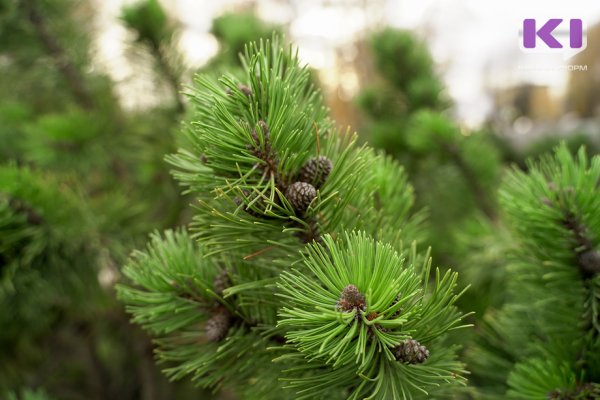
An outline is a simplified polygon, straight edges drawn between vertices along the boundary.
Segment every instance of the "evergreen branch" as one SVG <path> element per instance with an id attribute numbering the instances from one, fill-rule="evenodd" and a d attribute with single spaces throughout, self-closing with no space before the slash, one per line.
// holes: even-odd
<path id="1" fill-rule="evenodd" d="M 579 267 L 584 278 L 589 278 L 600 272 L 600 253 L 594 249 L 594 245 L 588 234 L 586 227 L 579 221 L 573 213 L 566 211 L 564 215 L 563 224 L 571 233 L 574 239 L 573 249 L 572 249 L 576 256 Z"/>
<path id="2" fill-rule="evenodd" d="M 146 252 L 136 252 L 130 264 L 125 267 L 124 274 L 141 286 L 136 288 L 125 285 L 116 286 L 119 296 L 128 304 L 127 309 L 143 327 L 159 337 L 156 341 L 159 347 L 157 353 L 162 362 L 181 362 L 164 370 L 173 380 L 191 374 L 198 383 L 208 387 L 216 387 L 238 381 L 241 386 L 258 372 L 250 367 L 259 355 L 268 364 L 267 342 L 279 344 L 282 339 L 272 333 L 263 337 L 254 332 L 259 326 L 247 312 L 240 313 L 239 305 L 244 305 L 244 294 L 255 287 L 233 285 L 223 290 L 223 274 L 217 272 L 219 267 L 202 258 L 202 254 L 184 232 L 168 232 L 162 238 L 155 233 Z M 266 391 L 262 383 L 254 389 L 262 393 Z M 263 398 L 277 398 L 274 392 Z M 203 348 L 203 352 L 198 352 L 199 345 Z"/>
<path id="3" fill-rule="evenodd" d="M 489 194 L 481 185 L 478 177 L 466 162 L 456 146 L 452 145 L 446 146 L 446 151 L 449 155 L 463 176 L 477 201 L 477 204 L 488 218 L 493 221 L 497 220 L 496 210 L 489 196 Z"/>
<path id="4" fill-rule="evenodd" d="M 287 329 L 286 340 L 310 360 L 320 361 L 315 367 L 323 370 L 325 365 L 330 365 L 335 370 L 349 365 L 355 368 L 346 368 L 349 376 L 366 372 L 374 365 L 381 363 L 380 373 L 389 368 L 400 368 L 403 361 L 410 364 L 425 362 L 431 352 L 415 341 L 411 347 L 402 348 L 408 339 L 416 338 L 429 346 L 458 324 L 463 317 L 451 307 L 458 297 L 451 294 L 457 277 L 447 274 L 439 279 L 432 293 L 423 293 L 421 277 L 416 274 L 414 264 L 403 265 L 401 256 L 388 245 L 374 242 L 363 233 L 353 233 L 337 244 L 328 234 L 324 238 L 325 247 L 310 245 L 304 260 L 306 270 L 294 269 L 282 272 L 279 295 L 285 300 L 278 325 Z M 398 385 L 390 384 L 396 392 L 411 392 L 411 385 L 395 378 Z M 368 384 L 371 395 L 386 399 L 385 394 L 380 394 L 379 384 Z M 425 368 L 435 369 L 441 367 L 427 360 Z M 327 374 L 321 370 L 320 375 Z M 443 375 L 451 375 L 450 371 Z"/>
<path id="5" fill-rule="evenodd" d="M 87 87 L 81 72 L 69 58 L 64 49 L 56 38 L 50 31 L 42 14 L 32 0 L 20 0 L 20 3 L 24 10 L 39 40 L 47 52 L 52 58 L 58 69 L 63 76 L 77 102 L 84 108 L 89 110 L 95 108 L 94 100 Z"/>
<path id="6" fill-rule="evenodd" d="M 528 162 L 529 173 L 515 170 L 507 176 L 500 191 L 500 202 L 509 218 L 511 229 L 518 242 L 511 255 L 513 260 L 507 271 L 512 278 L 508 290 L 509 300 L 500 312 L 501 319 L 496 326 L 507 346 L 499 345 L 498 340 L 488 340 L 483 354 L 494 354 L 494 358 L 485 367 L 503 366 L 498 378 L 507 373 L 507 367 L 516 362 L 508 374 L 509 397 L 519 399 L 564 398 L 594 398 L 595 367 L 598 363 L 597 356 L 600 345 L 597 318 L 599 301 L 595 293 L 598 279 L 594 261 L 600 230 L 600 198 L 597 194 L 600 175 L 600 156 L 588 160 L 582 148 L 574 158 L 563 144 L 556 149 L 554 156 L 546 156 L 536 163 Z M 583 261 L 583 254 L 592 256 Z M 487 339 L 494 339 L 488 332 Z"/>
<path id="7" fill-rule="evenodd" d="M 197 198 L 191 235 L 167 233 L 164 240 L 154 236 L 147 252 L 136 252 L 124 272 L 136 286 L 121 285 L 118 292 L 137 321 L 157 336 L 159 360 L 176 364 L 165 371 L 175 380 L 190 374 L 201 385 L 218 389 L 226 383 L 244 394 L 249 381 L 256 382 L 262 398 L 398 398 L 413 399 L 462 382 L 463 366 L 455 360 L 456 348 L 444 344 L 447 331 L 461 327 L 462 315 L 454 308 L 456 273 L 436 273 L 437 282 L 428 287 L 430 261 L 417 262 L 416 244 L 406 253 L 401 243 L 417 232 L 420 219 L 409 215 L 414 196 L 401 167 L 365 146 L 357 148 L 355 135 L 340 135 L 333 130 L 305 68 L 299 67 L 296 53 L 280 48 L 277 39 L 248 46 L 244 57 L 245 77 L 241 80 L 226 76 L 216 82 L 204 76 L 195 77 L 196 88 L 188 94 L 197 115 L 185 131 L 189 148 L 167 158 L 177 169 L 174 174 Z M 291 372 L 290 391 L 273 381 L 283 369 Z M 217 283 L 222 269 L 227 270 L 228 288 Z M 265 360 L 266 371 L 251 368 L 258 360 Z M 364 233 L 345 233 L 363 228 Z M 270 362 L 277 351 L 277 363 Z"/>
<path id="8" fill-rule="evenodd" d="M 151 42 L 149 48 L 158 66 L 169 86 L 176 104 L 176 111 L 181 114 L 185 112 L 185 103 L 183 98 L 180 77 L 170 64 L 164 47 L 160 45 L 160 43 Z"/>

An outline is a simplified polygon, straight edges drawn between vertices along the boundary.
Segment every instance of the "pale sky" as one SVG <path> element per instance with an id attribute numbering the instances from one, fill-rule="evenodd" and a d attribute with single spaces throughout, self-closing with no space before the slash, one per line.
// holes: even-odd
<path id="1" fill-rule="evenodd" d="M 553 1 L 541 0 L 329 0 L 256 0 L 160 0 L 172 15 L 182 22 L 184 28 L 181 44 L 191 64 L 200 65 L 211 57 L 217 50 L 217 43 L 208 32 L 213 17 L 225 11 L 233 10 L 241 5 L 255 3 L 260 18 L 289 25 L 290 39 L 299 46 L 301 59 L 319 69 L 325 79 L 335 62 L 333 49 L 347 47 L 367 30 L 375 29 L 383 24 L 412 29 L 426 39 L 455 103 L 458 118 L 468 125 L 478 125 L 492 108 L 486 88 L 526 82 L 548 85 L 557 96 L 563 91 L 570 72 L 549 67 L 563 65 L 564 61 L 559 56 L 523 54 L 519 49 L 518 35 L 523 19 L 581 18 L 589 27 L 600 20 L 600 1 L 586 0 Z M 137 74 L 123 61 L 123 42 L 127 35 L 122 27 L 114 23 L 121 6 L 136 0 L 96 0 L 102 11 L 100 22 L 101 37 L 99 42 L 100 52 L 116 79 L 128 80 Z M 588 42 L 588 47 L 596 45 Z"/>

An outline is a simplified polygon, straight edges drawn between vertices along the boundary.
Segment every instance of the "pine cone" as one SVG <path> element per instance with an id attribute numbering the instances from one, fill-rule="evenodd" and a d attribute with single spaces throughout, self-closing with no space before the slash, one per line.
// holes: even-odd
<path id="1" fill-rule="evenodd" d="M 216 275 L 213 281 L 213 286 L 215 293 L 219 295 L 220 296 L 222 296 L 224 290 L 231 286 L 231 283 L 227 270 L 223 269 Z"/>
<path id="2" fill-rule="evenodd" d="M 322 186 L 328 177 L 333 167 L 331 160 L 324 156 L 318 156 L 307 161 L 300 170 L 298 177 L 298 181 L 310 183 L 317 189 Z"/>
<path id="3" fill-rule="evenodd" d="M 250 97 L 252 96 L 252 90 L 247 86 L 243 84 L 239 84 L 238 87 L 238 88 L 245 96 Z"/>
<path id="4" fill-rule="evenodd" d="M 397 360 L 404 363 L 413 364 L 419 364 L 423 362 L 428 359 L 429 355 L 429 351 L 426 347 L 422 345 L 417 341 L 412 339 L 404 340 L 399 346 L 395 347 L 393 351 Z"/>
<path id="5" fill-rule="evenodd" d="M 588 250 L 578 254 L 577 258 L 581 268 L 585 274 L 593 275 L 599 273 L 600 273 L 600 252 L 593 250 Z"/>
<path id="6" fill-rule="evenodd" d="M 307 210 L 308 207 L 313 200 L 316 196 L 316 190 L 310 183 L 302 182 L 296 182 L 291 184 L 286 191 L 286 197 L 296 211 L 302 213 Z"/>
<path id="7" fill-rule="evenodd" d="M 205 328 L 205 336 L 208 341 L 213 342 L 217 342 L 222 340 L 226 336 L 231 325 L 231 316 L 227 310 L 222 307 L 220 307 L 215 310 L 210 318 L 206 323 Z"/>
<path id="8" fill-rule="evenodd" d="M 336 308 L 341 311 L 350 312 L 354 309 L 358 310 L 365 310 L 366 306 L 366 301 L 364 296 L 355 285 L 349 284 L 344 288 L 336 305 Z"/>

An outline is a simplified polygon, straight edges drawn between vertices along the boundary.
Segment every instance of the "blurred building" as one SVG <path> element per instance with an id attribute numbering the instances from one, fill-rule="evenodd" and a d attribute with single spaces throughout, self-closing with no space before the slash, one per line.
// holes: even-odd
<path id="1" fill-rule="evenodd" d="M 494 109 L 501 113 L 502 117 L 507 119 L 507 122 L 512 122 L 521 117 L 526 117 L 537 120 L 557 120 L 560 116 L 562 112 L 562 106 L 560 98 L 553 97 L 550 90 L 547 86 L 525 83 L 515 86 L 496 89 L 492 94 Z"/>
<path id="2" fill-rule="evenodd" d="M 493 101 L 493 110 L 488 121 L 496 134 L 506 139 L 517 149 L 525 149 L 533 143 L 548 137 L 563 138 L 567 139 L 574 135 L 585 136 L 592 142 L 598 144 L 600 137 L 600 126 L 596 118 L 597 114 L 583 115 L 569 110 L 571 106 L 570 99 L 563 94 L 556 95 L 549 86 L 525 83 L 505 88 L 496 88 L 491 94 Z"/>
<path id="3" fill-rule="evenodd" d="M 583 118 L 588 118 L 600 115 L 600 47 L 596 44 L 600 42 L 600 24 L 597 24 L 588 29 L 587 37 L 588 39 L 588 46 L 585 51 L 578 54 L 571 60 L 571 64 L 585 66 L 587 66 L 587 70 L 583 72 L 572 72 L 570 76 L 567 95 L 567 110 L 573 112 Z"/>

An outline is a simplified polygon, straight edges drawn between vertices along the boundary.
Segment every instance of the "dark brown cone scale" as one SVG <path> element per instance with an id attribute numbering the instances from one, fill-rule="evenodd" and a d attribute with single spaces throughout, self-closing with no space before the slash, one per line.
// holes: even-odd
<path id="1" fill-rule="evenodd" d="M 426 347 L 422 345 L 417 341 L 413 339 L 409 339 L 404 341 L 393 350 L 395 356 L 397 360 L 404 363 L 413 364 L 419 364 L 424 362 L 429 356 L 429 351 Z"/>
<path id="2" fill-rule="evenodd" d="M 206 323 L 205 328 L 205 336 L 208 341 L 213 342 L 217 342 L 221 340 L 226 336 L 231 325 L 231 316 L 227 310 L 222 307 L 220 307 L 214 311 L 212 315 Z"/>
<path id="3" fill-rule="evenodd" d="M 303 182 L 295 182 L 288 187 L 285 194 L 288 200 L 292 206 L 296 211 L 301 213 L 305 212 L 310 204 L 316 196 L 316 188 L 309 183 Z"/>
<path id="4" fill-rule="evenodd" d="M 322 186 L 328 177 L 333 167 L 331 160 L 324 156 L 318 156 L 307 161 L 300 170 L 298 174 L 298 181 L 310 183 L 317 189 Z"/>

